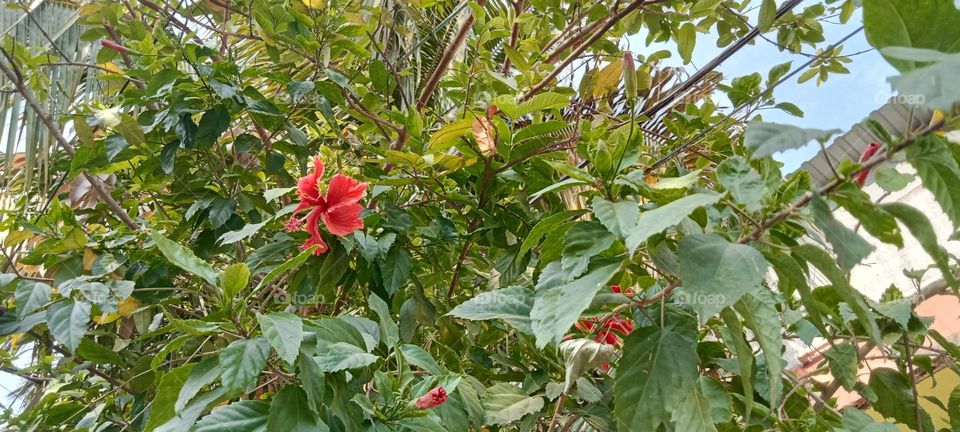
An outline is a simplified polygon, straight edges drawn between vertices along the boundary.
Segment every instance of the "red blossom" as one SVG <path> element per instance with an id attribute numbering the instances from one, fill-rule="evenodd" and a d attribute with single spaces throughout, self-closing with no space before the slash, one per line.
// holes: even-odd
<path id="1" fill-rule="evenodd" d="M 100 42 L 103 47 L 111 49 L 121 53 L 127 53 L 127 48 L 120 44 L 110 40 L 106 39 L 101 39 Z"/>
<path id="2" fill-rule="evenodd" d="M 305 222 L 305 229 L 311 236 L 301 247 L 305 249 L 315 245 L 320 246 L 313 252 L 316 256 L 325 253 L 329 248 L 320 235 L 319 226 L 321 220 L 331 234 L 344 236 L 364 227 L 363 222 L 359 217 L 362 207 L 359 203 L 365 193 L 367 184 L 340 173 L 333 176 L 330 181 L 325 194 L 320 193 L 320 182 L 323 176 L 324 166 L 319 158 L 314 158 L 314 172 L 299 179 L 297 192 L 301 201 L 284 227 L 289 231 L 298 229 Z M 298 218 L 298 214 L 309 209 L 310 211 L 304 219 Z"/>
<path id="3" fill-rule="evenodd" d="M 623 346 L 622 338 L 632 332 L 633 326 L 632 321 L 618 314 L 613 316 L 601 323 L 601 328 L 598 333 L 594 338 L 595 341 L 610 345 Z M 577 329 L 586 333 L 592 332 L 597 324 L 597 318 L 581 319 L 574 325 Z M 622 293 L 628 296 L 633 296 L 634 292 L 629 289 L 623 291 L 619 285 L 611 285 L 611 291 L 615 293 Z"/>
<path id="4" fill-rule="evenodd" d="M 447 401 L 447 391 L 441 386 L 432 389 L 415 401 L 415 405 L 421 410 L 429 409 L 441 405 Z"/>
<path id="5" fill-rule="evenodd" d="M 864 150 L 858 161 L 861 165 L 862 164 L 870 160 L 882 147 L 880 143 L 872 142 Z M 872 169 L 867 169 L 858 173 L 853 176 L 854 181 L 862 187 L 864 186 L 871 170 Z"/>

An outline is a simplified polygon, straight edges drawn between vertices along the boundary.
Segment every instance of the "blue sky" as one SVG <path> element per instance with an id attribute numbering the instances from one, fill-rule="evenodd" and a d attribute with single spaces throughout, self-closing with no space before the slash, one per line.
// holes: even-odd
<path id="1" fill-rule="evenodd" d="M 766 110 L 762 112 L 765 121 L 783 123 L 809 128 L 848 130 L 882 105 L 892 93 L 885 79 L 897 72 L 886 63 L 876 50 L 852 57 L 853 62 L 846 65 L 851 73 L 846 75 L 831 74 L 827 82 L 818 87 L 815 78 L 802 84 L 796 82 L 796 77 L 780 85 L 773 94 L 777 101 L 795 103 L 804 113 L 804 117 L 799 118 L 778 110 Z M 808 59 L 804 56 L 785 51 L 781 52 L 777 46 L 758 37 L 754 44 L 741 49 L 716 70 L 724 74 L 724 83 L 736 77 L 758 72 L 764 77 L 771 67 L 791 60 L 796 68 Z M 691 64 L 683 65 L 678 55 L 664 61 L 667 66 L 681 66 L 691 73 L 695 72 L 699 65 L 704 65 L 723 50 L 716 46 L 716 35 L 699 33 Z M 859 9 L 845 25 L 835 20 L 823 23 L 825 41 L 820 44 L 823 48 L 843 38 L 863 23 Z M 814 156 L 819 149 L 819 145 L 813 143 L 799 149 L 789 150 L 774 157 L 784 163 L 783 173 L 792 172 L 803 162 Z M 862 30 L 844 44 L 844 53 L 852 53 L 870 49 Z M 662 46 L 644 47 L 642 34 L 629 38 L 630 48 L 638 53 L 650 53 L 663 48 L 676 49 L 672 43 Z M 805 1 L 794 10 L 801 11 L 803 7 L 818 3 L 814 1 Z M 813 54 L 816 50 L 805 45 L 804 52 Z M 776 32 L 767 33 L 768 38 L 775 40 Z"/>

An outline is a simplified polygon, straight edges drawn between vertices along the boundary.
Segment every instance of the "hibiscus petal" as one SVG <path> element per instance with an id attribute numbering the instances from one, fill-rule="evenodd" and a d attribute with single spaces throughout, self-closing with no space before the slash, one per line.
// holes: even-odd
<path id="1" fill-rule="evenodd" d="M 312 236 L 301 247 L 305 249 L 315 245 L 321 246 L 312 253 L 315 255 L 319 255 L 326 252 L 328 248 L 327 244 L 323 241 L 319 231 L 319 220 L 323 212 L 321 208 L 315 207 L 307 216 L 305 219 L 305 230 Z"/>
<path id="2" fill-rule="evenodd" d="M 298 180 L 298 194 L 304 202 L 310 205 L 317 205 L 320 199 L 320 196 L 318 184 L 322 178 L 324 170 L 324 166 L 320 158 L 314 158 L 314 171 Z"/>
<path id="3" fill-rule="evenodd" d="M 331 208 L 344 204 L 350 204 L 359 202 L 364 195 L 367 187 L 367 183 L 359 181 L 348 176 L 338 173 L 331 178 L 327 191 L 325 203 Z"/>
<path id="4" fill-rule="evenodd" d="M 359 218 L 359 214 L 362 209 L 361 205 L 354 203 L 347 203 L 331 207 L 322 213 L 322 218 L 329 232 L 338 236 L 344 236 L 356 230 L 364 227 L 363 220 Z"/>

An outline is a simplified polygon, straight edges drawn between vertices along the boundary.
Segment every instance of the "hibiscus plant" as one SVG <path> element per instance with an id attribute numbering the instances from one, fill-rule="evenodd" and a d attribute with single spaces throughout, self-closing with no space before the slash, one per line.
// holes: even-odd
<path id="1" fill-rule="evenodd" d="M 960 348 L 912 307 L 929 296 L 956 294 L 957 259 L 944 248 L 960 220 L 960 145 L 948 139 L 960 123 L 960 14 L 953 0 L 751 0 L 503 1 L 212 0 L 183 2 L 89 0 L 72 4 L 77 46 L 44 44 L 58 29 L 26 1 L 12 9 L 24 23 L 40 22 L 27 39 L 8 33 L 0 45 L 4 117 L 31 116 L 8 140 L 0 227 L 3 255 L 0 365 L 9 388 L 0 420 L 11 431 L 701 431 L 960 430 L 960 387 L 927 398 L 917 387 L 932 375 L 957 370 Z M 774 111 L 802 117 L 800 107 L 777 97 L 784 86 L 801 86 L 812 94 L 857 60 L 825 26 L 851 30 L 895 68 L 891 91 L 908 100 L 903 128 L 865 120 L 873 143 L 863 157 L 827 158 L 829 173 L 787 172 L 773 155 L 794 148 L 829 144 L 837 132 L 764 121 Z M 851 279 L 877 254 L 913 244 L 924 254 L 910 257 L 907 286 L 877 280 L 879 298 Z M 752 43 L 795 60 L 744 76 L 725 76 L 724 60 L 741 58 Z M 895 199 L 909 183 L 930 193 L 932 205 L 917 209 Z M 42 153 L 15 154 L 29 140 L 49 140 Z M 692 62 L 697 47 L 720 53 L 705 65 Z M 73 88 L 49 84 L 69 70 Z M 876 95 L 849 93 L 849 100 L 877 100 Z"/>

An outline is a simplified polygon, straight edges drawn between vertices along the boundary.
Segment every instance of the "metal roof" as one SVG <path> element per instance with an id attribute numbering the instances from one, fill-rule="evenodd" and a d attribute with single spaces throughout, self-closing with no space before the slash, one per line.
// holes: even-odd
<path id="1" fill-rule="evenodd" d="M 869 143 L 882 141 L 866 125 L 866 120 L 857 124 L 847 132 L 836 138 L 825 150 L 820 150 L 815 156 L 801 165 L 799 170 L 807 170 L 814 185 L 821 186 L 833 178 L 833 172 L 830 168 L 828 160 L 836 166 L 843 160 L 858 160 L 863 150 Z M 898 102 L 894 99 L 869 114 L 869 118 L 878 122 L 892 135 L 903 135 L 905 131 L 922 127 L 928 123 L 932 115 L 929 110 L 918 108 L 916 106 Z M 912 125 L 908 126 L 911 121 L 911 112 L 913 110 Z"/>

